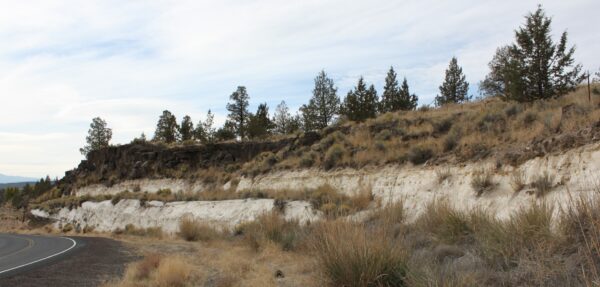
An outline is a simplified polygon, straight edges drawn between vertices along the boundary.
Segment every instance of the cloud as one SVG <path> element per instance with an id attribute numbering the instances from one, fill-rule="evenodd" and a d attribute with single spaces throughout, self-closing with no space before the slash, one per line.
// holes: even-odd
<path id="1" fill-rule="evenodd" d="M 432 102 L 450 57 L 457 56 L 473 88 L 483 78 L 496 47 L 511 42 L 514 31 L 523 21 L 523 16 L 538 6 L 536 1 L 392 1 L 380 0 L 366 1 L 318 0 L 294 1 L 257 0 L 193 1 L 78 1 L 70 0 L 48 1 L 38 0 L 26 1 L 6 0 L 0 2 L 0 94 L 0 172 L 33 176 L 58 175 L 75 166 L 81 158 L 77 148 L 82 146 L 91 119 L 96 116 L 104 117 L 113 129 L 115 143 L 125 143 L 142 132 L 151 135 L 158 117 L 164 109 L 169 109 L 180 118 L 188 113 L 196 123 L 211 108 L 216 114 L 216 123 L 223 123 L 226 115 L 225 104 L 237 85 L 247 85 L 253 107 L 265 101 L 273 108 L 283 99 L 295 110 L 309 99 L 314 76 L 323 68 L 336 80 L 340 96 L 344 96 L 361 75 L 381 91 L 385 74 L 392 64 L 401 77 L 406 76 L 413 92 L 418 94 L 423 105 Z M 577 44 L 576 58 L 590 69 L 597 69 L 598 33 L 589 23 L 600 7 L 597 1 L 560 1 L 544 1 L 544 7 L 554 19 L 553 26 L 556 35 L 568 28 L 571 43 Z"/>

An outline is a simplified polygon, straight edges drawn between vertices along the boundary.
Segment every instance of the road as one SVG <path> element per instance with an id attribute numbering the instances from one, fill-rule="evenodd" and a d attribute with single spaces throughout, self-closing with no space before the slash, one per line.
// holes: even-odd
<path id="1" fill-rule="evenodd" d="M 28 235 L 6 234 L 0 234 L 0 278 L 4 278 L 29 271 L 39 267 L 47 265 L 57 261 L 69 255 L 84 244 L 68 237 L 59 237 Z"/>

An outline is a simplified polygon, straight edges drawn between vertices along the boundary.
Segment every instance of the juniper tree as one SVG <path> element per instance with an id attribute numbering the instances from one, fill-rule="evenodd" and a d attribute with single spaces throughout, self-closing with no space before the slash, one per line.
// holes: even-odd
<path id="1" fill-rule="evenodd" d="M 499 95 L 508 100 L 514 100 L 525 102 L 558 97 L 574 90 L 583 78 L 581 71 L 581 65 L 576 65 L 573 57 L 576 47 L 567 48 L 567 31 L 563 32 L 558 43 L 554 43 L 551 36 L 551 25 L 552 19 L 546 16 L 543 8 L 539 5 L 536 11 L 526 16 L 526 21 L 524 26 L 515 31 L 515 43 L 497 50 L 496 54 L 489 65 L 490 73 L 482 83 L 481 89 L 484 94 L 491 95 Z"/>
<path id="2" fill-rule="evenodd" d="M 153 140 L 161 142 L 170 143 L 176 142 L 179 136 L 178 133 L 179 128 L 177 122 L 176 118 L 169 110 L 165 110 L 159 118 L 155 132 Z"/>
<path id="3" fill-rule="evenodd" d="M 456 57 L 453 57 L 450 62 L 448 68 L 445 73 L 445 79 L 441 86 L 439 87 L 440 93 L 435 99 L 436 105 L 441 106 L 445 104 L 452 103 L 461 103 L 469 100 L 469 97 L 467 96 L 469 84 L 466 80 L 466 78 L 462 71 L 462 68 L 458 65 Z"/>
<path id="4" fill-rule="evenodd" d="M 273 127 L 273 123 L 271 121 L 269 117 L 268 111 L 268 107 L 266 103 L 258 105 L 257 111 L 254 115 L 250 115 L 248 125 L 248 136 L 253 139 L 263 138 L 267 136 L 271 131 Z"/>
<path id="5" fill-rule="evenodd" d="M 354 90 L 349 91 L 344 101 L 342 110 L 344 115 L 350 120 L 355 121 L 363 121 L 369 118 L 376 117 L 378 104 L 377 92 L 372 84 L 367 90 L 363 77 L 360 77 Z"/>
<path id="6" fill-rule="evenodd" d="M 215 141 L 223 141 L 235 139 L 236 135 L 236 124 L 230 120 L 226 120 L 225 124 L 215 132 Z"/>
<path id="7" fill-rule="evenodd" d="M 308 130 L 322 129 L 328 126 L 332 121 L 334 117 L 339 111 L 340 100 L 337 94 L 337 90 L 332 79 L 328 77 L 326 73 L 322 70 L 315 79 L 314 82 L 315 86 L 313 90 L 313 95 L 308 104 L 301 107 L 300 110 L 302 114 L 305 129 Z"/>
<path id="8" fill-rule="evenodd" d="M 187 115 L 183 117 L 180 128 L 179 127 L 180 138 L 181 142 L 191 141 L 194 137 L 194 128 L 193 123 L 190 116 Z"/>
<path id="9" fill-rule="evenodd" d="M 79 150 L 85 157 L 90 151 L 102 149 L 109 146 L 110 141 L 112 137 L 112 129 L 108 128 L 106 121 L 99 117 L 95 117 L 97 118 L 93 118 L 92 122 L 88 131 L 88 135 L 86 138 L 86 145 Z"/>
<path id="10" fill-rule="evenodd" d="M 249 113 L 248 109 L 249 103 L 249 96 L 244 86 L 238 86 L 237 90 L 231 94 L 230 99 L 230 103 L 228 103 L 226 107 L 229 112 L 228 118 L 230 122 L 233 126 L 235 133 L 241 140 L 245 139 L 247 135 L 246 131 L 249 118 Z"/>
<path id="11" fill-rule="evenodd" d="M 290 124 L 292 120 L 292 116 L 289 112 L 289 109 L 285 101 L 281 101 L 281 103 L 277 105 L 274 115 L 272 120 L 274 127 L 273 131 L 278 134 L 286 134 L 290 133 Z"/>

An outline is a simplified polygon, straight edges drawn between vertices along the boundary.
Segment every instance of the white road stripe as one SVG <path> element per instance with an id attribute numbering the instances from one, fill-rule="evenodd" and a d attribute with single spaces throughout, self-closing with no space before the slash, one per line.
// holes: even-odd
<path id="1" fill-rule="evenodd" d="M 52 255 L 33 261 L 25 264 L 8 269 L 1 271 L 0 270 L 0 274 L 1 274 L 18 269 L 24 267 L 43 261 L 49 259 L 67 252 L 72 249 L 77 245 L 76 241 L 70 238 L 66 237 L 58 237 L 61 238 L 71 240 L 73 243 L 73 245 L 67 249 Z"/>

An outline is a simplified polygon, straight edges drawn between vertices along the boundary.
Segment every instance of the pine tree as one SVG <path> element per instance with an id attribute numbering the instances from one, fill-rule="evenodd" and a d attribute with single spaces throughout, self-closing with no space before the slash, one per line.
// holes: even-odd
<path id="1" fill-rule="evenodd" d="M 385 80 L 384 91 L 382 95 L 381 103 L 381 107 L 380 109 L 382 113 L 391 112 L 395 111 L 400 110 L 400 96 L 397 78 L 397 75 L 392 67 L 390 67 Z"/>
<path id="2" fill-rule="evenodd" d="M 252 139 L 256 139 L 265 138 L 271 131 L 273 127 L 273 123 L 271 121 L 269 117 L 268 111 L 268 107 L 266 103 L 260 104 L 259 105 L 255 114 L 249 117 L 248 128 L 248 136 Z"/>
<path id="3" fill-rule="evenodd" d="M 526 22 L 524 27 L 520 27 L 515 33 L 516 43 L 509 46 L 498 49 L 495 56 L 489 65 L 491 72 L 482 83 L 482 93 L 489 95 L 499 95 L 508 100 L 515 100 L 523 102 L 529 102 L 541 99 L 555 98 L 574 90 L 583 78 L 581 71 L 581 65 L 575 65 L 573 56 L 575 51 L 575 47 L 567 48 L 567 32 L 562 33 L 559 43 L 554 43 L 551 36 L 551 18 L 547 17 L 542 7 L 538 6 L 536 11 L 526 16 Z"/>
<path id="4" fill-rule="evenodd" d="M 406 78 L 404 78 L 402 85 L 399 91 L 399 110 L 412 110 L 416 109 L 418 101 L 418 97 L 414 94 L 410 93 L 408 84 Z"/>
<path id="5" fill-rule="evenodd" d="M 313 96 L 309 101 L 308 105 L 303 105 L 300 109 L 303 118 L 305 129 L 310 130 L 322 129 L 328 126 L 332 122 L 334 117 L 339 111 L 340 100 L 337 94 L 337 90 L 332 79 L 328 77 L 325 71 L 321 71 L 314 80 L 315 86 L 313 90 Z"/>
<path id="6" fill-rule="evenodd" d="M 179 131 L 180 135 L 180 138 L 181 142 L 184 142 L 192 140 L 194 136 L 194 128 L 193 123 L 190 116 L 187 115 L 183 117 Z"/>
<path id="7" fill-rule="evenodd" d="M 380 105 L 379 101 L 375 87 L 371 84 L 364 96 L 366 96 L 360 101 L 362 102 L 362 106 L 363 112 L 365 119 L 369 118 L 373 118 L 377 116 L 378 110 L 379 105 Z"/>
<path id="8" fill-rule="evenodd" d="M 360 77 L 356 86 L 353 91 L 349 91 L 344 101 L 343 108 L 343 113 L 349 120 L 356 121 L 363 121 L 369 118 L 375 117 L 377 114 L 377 107 L 379 106 L 377 92 L 372 84 L 367 90 L 363 77 Z"/>
<path id="9" fill-rule="evenodd" d="M 212 113 L 210 108 L 207 113 L 206 117 L 204 121 L 199 121 L 194 132 L 194 138 L 202 143 L 210 143 L 214 142 L 215 138 L 215 128 L 213 128 L 214 115 Z"/>
<path id="10" fill-rule="evenodd" d="M 86 146 L 85 146 L 79 150 L 85 157 L 91 151 L 100 149 L 108 147 L 112 136 L 112 129 L 108 128 L 106 121 L 105 121 L 99 117 L 95 117 L 90 125 L 90 129 L 88 131 L 88 135 L 86 138 Z"/>
<path id="11" fill-rule="evenodd" d="M 179 136 L 178 133 L 179 128 L 175 117 L 169 110 L 165 110 L 159 119 L 154 136 L 153 140 L 161 142 L 170 143 L 176 142 Z"/>
<path id="12" fill-rule="evenodd" d="M 241 140 L 245 139 L 247 135 L 246 131 L 249 118 L 249 113 L 248 109 L 249 103 L 249 96 L 244 86 L 238 86 L 237 90 L 231 94 L 230 99 L 230 103 L 228 103 L 226 107 L 229 112 L 228 118 L 233 126 L 236 134 Z"/>
<path id="13" fill-rule="evenodd" d="M 289 112 L 289 109 L 284 100 L 281 103 L 277 105 L 272 121 L 274 125 L 274 132 L 278 134 L 286 134 L 290 133 L 289 127 L 292 120 L 292 116 Z"/>
<path id="14" fill-rule="evenodd" d="M 462 68 L 458 65 L 456 57 L 453 57 L 450 62 L 448 68 L 445 73 L 445 79 L 443 84 L 439 88 L 441 94 L 435 97 L 436 105 L 441 106 L 445 104 L 452 103 L 462 103 L 469 100 L 468 93 L 469 84 L 466 80 L 466 78 L 462 71 Z"/>

